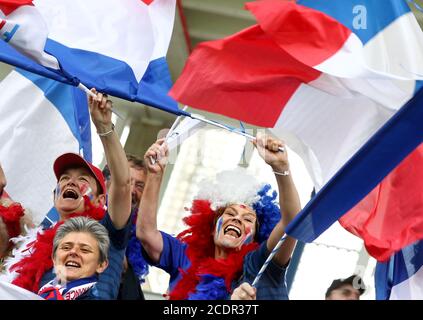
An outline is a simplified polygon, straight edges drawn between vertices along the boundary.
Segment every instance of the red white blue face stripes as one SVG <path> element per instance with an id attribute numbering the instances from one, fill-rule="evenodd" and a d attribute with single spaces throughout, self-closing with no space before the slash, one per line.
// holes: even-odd
<path id="1" fill-rule="evenodd" d="M 58 182 L 54 191 L 54 198 L 55 200 L 58 199 L 61 193 L 61 188 L 59 183 Z"/>
<path id="2" fill-rule="evenodd" d="M 80 190 L 82 194 L 82 198 L 83 197 L 87 196 L 91 202 L 92 201 L 94 200 L 94 195 L 92 189 L 88 184 L 85 184 L 81 186 Z"/>
<path id="3" fill-rule="evenodd" d="M 224 217 L 220 216 L 217 221 L 216 223 L 215 232 L 215 239 L 217 239 L 222 229 L 223 222 L 223 218 Z"/>
<path id="4" fill-rule="evenodd" d="M 84 184 L 77 188 L 79 189 L 82 196 L 80 200 L 80 201 L 84 201 L 84 197 L 88 197 L 88 198 L 91 202 L 94 200 L 94 196 L 92 188 L 87 184 Z M 58 183 L 54 191 L 54 198 L 57 199 L 59 198 L 63 189 L 61 188 L 60 183 Z"/>
<path id="5" fill-rule="evenodd" d="M 251 228 L 247 227 L 246 230 L 246 232 L 243 237 L 244 238 L 242 242 L 244 246 L 245 245 L 251 243 L 253 240 L 253 236 Z"/>

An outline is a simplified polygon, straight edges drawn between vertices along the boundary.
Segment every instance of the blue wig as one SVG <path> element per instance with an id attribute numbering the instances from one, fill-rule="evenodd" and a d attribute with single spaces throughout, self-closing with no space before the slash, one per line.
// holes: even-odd
<path id="1" fill-rule="evenodd" d="M 252 208 L 255 210 L 259 224 L 259 227 L 257 237 L 258 242 L 261 243 L 267 240 L 270 234 L 278 222 L 281 218 L 280 209 L 276 201 L 277 193 L 274 189 L 270 196 L 267 194 L 271 188 L 271 187 L 268 183 L 261 188 L 258 193 L 260 199 L 252 204 Z"/>

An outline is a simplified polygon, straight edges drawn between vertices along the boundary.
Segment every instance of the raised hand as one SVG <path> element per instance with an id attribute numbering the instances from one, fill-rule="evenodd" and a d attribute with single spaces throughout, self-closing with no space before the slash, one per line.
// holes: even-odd
<path id="1" fill-rule="evenodd" d="M 245 282 L 238 287 L 234 290 L 231 296 L 231 300 L 256 300 L 256 288 L 252 287 L 249 283 Z"/>
<path id="2" fill-rule="evenodd" d="M 152 145 L 150 147 L 147 151 L 144 156 L 144 162 L 147 167 L 148 173 L 159 174 L 163 174 L 165 168 L 167 163 L 168 149 L 166 144 L 164 143 L 165 139 L 163 138 L 158 140 Z"/>
<path id="3" fill-rule="evenodd" d="M 112 118 L 112 101 L 108 99 L 107 94 L 98 93 L 94 88 L 90 90 L 97 95 L 97 98 L 93 98 L 92 96 L 89 96 L 89 108 L 92 120 L 97 129 L 98 133 L 103 134 L 113 129 Z"/>
<path id="4" fill-rule="evenodd" d="M 260 155 L 266 163 L 270 165 L 274 171 L 282 172 L 288 170 L 289 170 L 289 164 L 287 152 L 285 145 L 283 141 L 270 136 L 258 133 L 256 139 L 253 143 L 256 147 Z M 279 150 L 280 146 L 284 151 Z"/>

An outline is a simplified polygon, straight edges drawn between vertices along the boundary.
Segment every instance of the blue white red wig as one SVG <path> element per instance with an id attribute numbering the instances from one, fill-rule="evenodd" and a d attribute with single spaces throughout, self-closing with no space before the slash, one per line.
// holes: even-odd
<path id="1" fill-rule="evenodd" d="M 214 180 L 205 180 L 200 183 L 200 190 L 195 199 L 202 200 L 206 200 L 210 203 L 210 207 L 213 211 L 235 204 L 242 204 L 251 207 L 256 213 L 259 224 L 258 236 L 256 238 L 260 243 L 266 240 L 277 223 L 281 218 L 280 208 L 277 202 L 277 192 L 271 189 L 271 185 L 258 182 L 256 178 L 249 173 L 245 168 L 236 168 L 238 169 L 219 172 Z"/>

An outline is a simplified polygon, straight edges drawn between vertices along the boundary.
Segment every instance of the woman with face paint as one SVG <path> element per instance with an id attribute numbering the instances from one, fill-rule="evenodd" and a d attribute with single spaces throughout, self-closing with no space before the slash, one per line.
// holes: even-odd
<path id="1" fill-rule="evenodd" d="M 219 173 L 214 181 L 204 181 L 200 186 L 200 190 L 191 207 L 191 214 L 183 220 L 189 228 L 175 237 L 157 229 L 158 196 L 166 162 L 167 148 L 162 139 L 153 144 L 145 154 L 145 160 L 148 170 L 146 183 L 137 222 L 137 233 L 150 264 L 161 268 L 170 274 L 168 299 L 214 300 L 229 299 L 233 293 L 233 299 L 288 299 L 285 283 L 285 272 L 296 242 L 288 236 L 273 258 L 254 289 L 250 286 L 268 256 L 282 236 L 287 225 L 301 209 L 298 194 L 292 179 L 286 150 L 282 141 L 271 137 L 258 135 L 253 143 L 264 160 L 273 169 L 278 184 L 280 209 L 276 203 L 277 193 L 271 190 L 270 185 L 258 183 L 255 178 L 240 169 Z M 157 161 L 149 161 L 152 156 Z"/>

